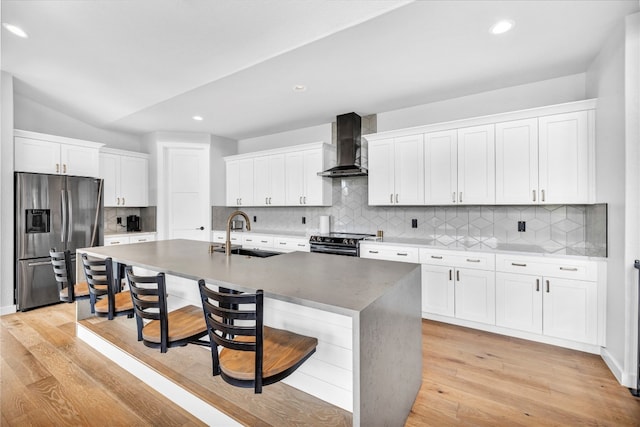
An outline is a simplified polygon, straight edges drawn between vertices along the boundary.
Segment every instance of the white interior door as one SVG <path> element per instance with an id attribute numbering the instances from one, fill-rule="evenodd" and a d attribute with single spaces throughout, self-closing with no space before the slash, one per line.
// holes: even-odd
<path id="1" fill-rule="evenodd" d="M 166 148 L 165 155 L 166 174 L 165 185 L 168 239 L 185 239 L 210 241 L 210 214 L 211 208 L 209 198 L 210 194 L 209 185 L 209 153 L 206 148 L 194 147 L 185 148 L 172 147 Z"/>

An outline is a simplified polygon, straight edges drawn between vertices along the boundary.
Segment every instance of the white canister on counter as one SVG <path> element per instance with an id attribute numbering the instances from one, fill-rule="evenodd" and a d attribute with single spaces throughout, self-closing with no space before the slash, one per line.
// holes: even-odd
<path id="1" fill-rule="evenodd" d="M 327 215 L 323 215 L 319 216 L 319 233 L 322 234 L 328 234 L 330 231 L 330 217 Z"/>

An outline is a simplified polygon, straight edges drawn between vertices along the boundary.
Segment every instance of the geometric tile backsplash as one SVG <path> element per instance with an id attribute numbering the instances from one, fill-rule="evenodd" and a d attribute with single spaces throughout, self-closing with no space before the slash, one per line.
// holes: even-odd
<path id="1" fill-rule="evenodd" d="M 258 220 L 251 225 L 253 230 L 299 233 L 309 234 L 318 232 L 319 215 L 331 216 L 331 231 L 375 234 L 376 230 L 383 230 L 385 237 L 397 239 L 428 239 L 438 246 L 499 249 L 503 247 L 518 245 L 524 250 L 573 255 L 606 256 L 606 205 L 450 206 L 426 206 L 384 207 L 368 206 L 368 179 L 361 177 L 333 179 L 333 207 L 242 207 L 243 211 Z M 226 217 L 234 208 L 213 207 L 213 229 L 224 229 Z M 517 221 L 526 221 L 526 232 L 517 232 Z M 418 228 L 411 228 L 411 219 L 417 219 Z M 302 217 L 306 218 L 306 224 L 302 224 Z"/>

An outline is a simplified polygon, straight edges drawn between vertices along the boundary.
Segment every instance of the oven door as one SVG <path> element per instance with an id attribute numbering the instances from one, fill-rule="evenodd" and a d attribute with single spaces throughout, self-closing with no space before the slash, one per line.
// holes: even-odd
<path id="1" fill-rule="evenodd" d="M 350 246 L 336 245 L 324 243 L 316 243 L 310 242 L 310 252 L 323 253 L 333 254 L 338 255 L 351 256 L 358 257 L 358 248 Z"/>

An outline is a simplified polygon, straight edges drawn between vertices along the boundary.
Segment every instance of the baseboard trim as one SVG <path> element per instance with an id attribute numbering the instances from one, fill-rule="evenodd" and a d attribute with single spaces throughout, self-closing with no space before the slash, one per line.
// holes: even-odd
<path id="1" fill-rule="evenodd" d="M 622 385 L 629 388 L 635 388 L 637 384 L 636 381 L 636 374 L 628 372 L 626 372 L 620 364 L 611 354 L 606 348 L 602 348 L 601 356 L 605 363 L 618 381 Z"/>
<path id="2" fill-rule="evenodd" d="M 12 305 L 8 306 L 0 306 L 0 316 L 16 313 L 17 311 L 16 305 Z"/>
<path id="3" fill-rule="evenodd" d="M 165 377 L 130 355 L 112 344 L 77 322 L 76 327 L 77 337 L 136 377 L 149 386 L 208 425 L 224 427 L 236 427 L 242 425 L 217 409 Z"/>

